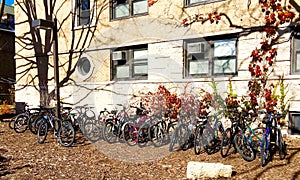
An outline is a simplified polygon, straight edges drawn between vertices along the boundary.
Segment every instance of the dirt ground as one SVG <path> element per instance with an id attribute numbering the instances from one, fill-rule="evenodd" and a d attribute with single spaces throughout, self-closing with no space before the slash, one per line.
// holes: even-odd
<path id="1" fill-rule="evenodd" d="M 151 146 L 144 148 L 140 148 L 136 146 L 131 147 L 123 143 L 111 144 L 101 141 L 93 145 L 78 134 L 76 138 L 76 142 L 72 147 L 66 148 L 60 146 L 52 133 L 48 136 L 45 144 L 38 144 L 36 136 L 29 131 L 24 133 L 18 134 L 8 126 L 8 122 L 0 122 L 0 179 L 102 179 L 186 179 L 186 173 L 187 163 L 190 161 L 222 163 L 233 167 L 233 173 L 231 179 L 281 179 L 300 179 L 300 139 L 290 138 L 286 139 L 288 146 L 288 154 L 285 160 L 279 160 L 277 155 L 266 167 L 261 167 L 259 157 L 251 162 L 247 162 L 242 159 L 239 154 L 232 154 L 226 158 L 222 158 L 219 152 L 215 154 L 209 155 L 205 154 L 195 155 L 193 149 L 185 151 L 168 152 L 168 147 L 155 148 Z"/>

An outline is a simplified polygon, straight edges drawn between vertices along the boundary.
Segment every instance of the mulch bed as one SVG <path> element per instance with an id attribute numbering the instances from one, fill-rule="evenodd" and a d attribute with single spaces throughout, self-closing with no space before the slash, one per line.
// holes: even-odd
<path id="1" fill-rule="evenodd" d="M 280 160 L 277 155 L 266 167 L 261 167 L 259 156 L 252 162 L 245 162 L 239 154 L 232 154 L 226 158 L 222 158 L 219 152 L 211 155 L 204 154 L 195 155 L 193 149 L 185 151 L 168 152 L 168 145 L 157 149 L 152 146 L 144 148 L 140 148 L 136 146 L 130 147 L 123 143 L 109 144 L 103 141 L 92 144 L 86 140 L 81 134 L 77 134 L 76 143 L 70 148 L 61 147 L 51 133 L 44 144 L 39 144 L 35 135 L 28 131 L 20 134 L 9 128 L 8 122 L 0 122 L 0 179 L 171 179 L 186 179 L 186 169 L 188 161 L 210 162 L 221 163 L 233 166 L 233 174 L 231 179 L 300 179 L 300 139 L 290 138 L 286 139 L 288 146 L 288 154 L 285 160 Z"/>

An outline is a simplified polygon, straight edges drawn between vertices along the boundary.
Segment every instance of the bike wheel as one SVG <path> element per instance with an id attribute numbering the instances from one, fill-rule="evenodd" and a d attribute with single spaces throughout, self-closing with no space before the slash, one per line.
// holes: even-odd
<path id="1" fill-rule="evenodd" d="M 175 130 L 177 125 L 177 121 L 171 121 L 173 122 L 169 122 L 169 124 L 167 126 L 167 133 L 166 131 L 167 135 L 167 142 L 166 143 L 170 142 L 171 138 L 172 135 Z"/>
<path id="2" fill-rule="evenodd" d="M 29 130 L 34 134 L 37 134 L 38 126 L 38 120 L 42 119 L 43 118 L 39 115 L 32 115 L 29 119 L 28 126 Z"/>
<path id="3" fill-rule="evenodd" d="M 151 126 L 150 130 L 150 134 L 151 140 L 153 144 L 155 147 L 159 147 L 163 145 L 164 145 L 165 140 L 166 138 L 166 134 L 163 128 L 158 123 L 157 125 Z"/>
<path id="4" fill-rule="evenodd" d="M 92 122 L 88 122 L 84 124 L 83 131 L 84 133 L 83 134 L 86 139 L 92 143 L 94 143 L 100 140 L 102 136 L 102 129 L 94 123 Z"/>
<path id="5" fill-rule="evenodd" d="M 14 124 L 14 128 L 15 132 L 20 133 L 22 133 L 26 131 L 28 127 L 28 121 L 29 117 L 25 114 L 19 114 L 15 119 Z"/>
<path id="6" fill-rule="evenodd" d="M 181 124 L 179 127 L 178 135 L 179 139 L 178 144 L 179 142 L 179 147 L 183 150 L 187 150 L 189 145 L 189 139 L 191 134 L 189 132 L 188 126 L 185 124 Z"/>
<path id="7" fill-rule="evenodd" d="M 280 160 L 286 159 L 285 158 L 287 154 L 287 150 L 285 142 L 283 139 L 282 135 L 280 130 L 278 130 L 278 136 L 277 134 L 278 138 L 278 144 L 279 148 L 278 146 L 279 156 Z"/>
<path id="8" fill-rule="evenodd" d="M 145 124 L 141 126 L 138 131 L 138 146 L 141 147 L 145 147 L 150 139 L 149 134 L 150 129 L 149 131 L 150 126 L 149 124 Z"/>
<path id="9" fill-rule="evenodd" d="M 123 133 L 123 137 L 128 145 L 131 146 L 133 146 L 137 144 L 138 140 L 138 132 L 134 124 L 130 123 L 126 123 L 128 124 L 125 124 L 122 132 Z"/>
<path id="10" fill-rule="evenodd" d="M 59 129 L 58 128 L 58 133 L 57 137 L 60 144 L 65 147 L 71 147 L 75 140 L 75 131 L 71 123 L 67 121 L 63 121 L 65 122 L 61 122 L 61 125 Z"/>
<path id="11" fill-rule="evenodd" d="M 114 143 L 117 141 L 118 135 L 117 137 L 118 130 L 116 126 L 115 127 L 114 123 L 110 122 L 106 122 L 104 126 L 103 127 L 103 139 L 109 143 Z"/>
<path id="12" fill-rule="evenodd" d="M 261 165 L 263 166 L 267 165 L 270 155 L 269 146 L 269 142 L 266 136 L 263 136 L 263 138 L 261 144 Z"/>
<path id="13" fill-rule="evenodd" d="M 48 130 L 48 124 L 45 120 L 41 120 L 39 123 L 37 133 L 38 144 L 39 143 L 41 144 L 45 142 L 47 136 Z"/>
<path id="14" fill-rule="evenodd" d="M 256 156 L 256 155 L 252 147 L 251 148 L 251 144 L 250 146 L 245 139 L 244 135 L 242 134 L 238 134 L 236 135 L 235 135 L 234 139 L 234 143 L 236 148 L 238 152 L 242 157 L 245 160 L 249 162 L 254 160 Z"/>
<path id="15" fill-rule="evenodd" d="M 230 148 L 231 148 L 232 144 L 232 130 L 231 128 L 227 128 L 224 132 L 223 137 L 222 135 L 221 148 L 220 152 L 222 157 L 224 158 L 228 156 Z"/>
<path id="16" fill-rule="evenodd" d="M 11 118 L 9 122 L 9 127 L 10 129 L 14 129 L 15 118 L 18 116 L 14 116 L 16 117 Z"/>
<path id="17" fill-rule="evenodd" d="M 194 146 L 194 153 L 197 155 L 201 154 L 204 150 L 204 144 L 203 133 L 203 129 L 199 126 L 197 126 L 195 131 Z"/>
<path id="18" fill-rule="evenodd" d="M 170 139 L 169 150 L 171 153 L 174 149 L 174 147 L 178 140 L 178 128 L 175 128 L 175 129 L 172 134 Z"/>

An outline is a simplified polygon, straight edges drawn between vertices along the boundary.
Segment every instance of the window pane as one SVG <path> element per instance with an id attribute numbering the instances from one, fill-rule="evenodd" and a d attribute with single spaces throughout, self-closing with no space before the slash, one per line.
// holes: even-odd
<path id="1" fill-rule="evenodd" d="M 120 4 L 116 6 L 115 9 L 115 18 L 126 17 L 124 16 L 129 16 L 129 4 Z"/>
<path id="2" fill-rule="evenodd" d="M 89 0 L 82 0 L 82 10 L 89 10 L 90 8 L 90 4 Z"/>
<path id="3" fill-rule="evenodd" d="M 148 51 L 146 50 L 134 50 L 133 54 L 133 58 L 136 59 L 147 59 L 148 57 L 147 58 Z"/>
<path id="4" fill-rule="evenodd" d="M 134 68 L 134 74 L 148 74 L 148 66 L 146 65 L 135 65 Z"/>
<path id="5" fill-rule="evenodd" d="M 79 25 L 89 24 L 90 18 L 90 11 L 88 10 L 86 11 L 82 11 L 80 14 L 80 15 L 79 22 L 80 20 Z"/>
<path id="6" fill-rule="evenodd" d="M 209 62 L 207 61 L 190 61 L 189 64 L 189 73 L 190 75 L 203 74 L 208 74 L 209 64 Z"/>
<path id="7" fill-rule="evenodd" d="M 297 52 L 296 55 L 296 70 L 300 70 L 300 52 Z"/>
<path id="8" fill-rule="evenodd" d="M 116 77 L 119 78 L 129 78 L 129 66 L 127 65 L 123 65 L 125 66 L 117 66 L 116 69 Z"/>
<path id="9" fill-rule="evenodd" d="M 218 40 L 214 42 L 214 57 L 228 56 L 235 55 L 236 55 L 236 47 L 235 49 L 236 41 L 233 39 L 229 40 Z"/>
<path id="10" fill-rule="evenodd" d="M 214 60 L 214 74 L 221 74 L 225 73 L 223 74 L 230 73 L 235 73 L 236 67 L 236 59 L 234 58 L 230 58 L 232 59 L 224 60 Z"/>
<path id="11" fill-rule="evenodd" d="M 300 50 L 300 39 L 295 39 L 296 43 L 296 50 Z"/>
<path id="12" fill-rule="evenodd" d="M 208 0 L 190 0 L 190 4 L 201 2 L 206 1 Z"/>
<path id="13" fill-rule="evenodd" d="M 133 2 L 133 14 L 136 15 L 134 14 L 139 14 L 148 12 L 148 1 L 135 1 L 137 2 Z"/>

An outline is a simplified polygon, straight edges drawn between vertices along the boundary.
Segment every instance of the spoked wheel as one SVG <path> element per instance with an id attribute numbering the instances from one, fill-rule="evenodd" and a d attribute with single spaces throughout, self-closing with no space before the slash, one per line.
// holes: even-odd
<path id="1" fill-rule="evenodd" d="M 14 130 L 18 133 L 22 133 L 26 131 L 28 127 L 28 122 L 29 118 L 28 116 L 24 114 L 22 114 L 18 115 L 15 119 L 14 124 Z"/>
<path id="2" fill-rule="evenodd" d="M 261 152 L 261 165 L 263 166 L 267 165 L 268 162 L 270 157 L 269 144 L 269 140 L 268 142 L 267 137 L 264 136 L 261 143 L 262 143 Z"/>
<path id="3" fill-rule="evenodd" d="M 33 134 L 37 134 L 38 126 L 38 121 L 42 119 L 43 118 L 39 115 L 33 115 L 29 118 L 28 127 L 29 129 Z"/>
<path id="4" fill-rule="evenodd" d="M 195 131 L 194 146 L 194 153 L 197 155 L 202 154 L 200 153 L 204 152 L 204 144 L 203 133 L 203 129 L 201 127 L 197 126 Z"/>
<path id="5" fill-rule="evenodd" d="M 145 147 L 150 139 L 149 136 L 149 125 L 147 124 L 145 125 L 143 125 L 139 128 L 138 133 L 138 146 L 141 147 Z"/>
<path id="6" fill-rule="evenodd" d="M 222 157 L 224 158 L 228 156 L 230 148 L 231 148 L 232 144 L 231 140 L 232 136 L 232 132 L 231 128 L 227 128 L 225 131 L 223 137 L 222 135 L 221 148 L 220 152 Z"/>
<path id="7" fill-rule="evenodd" d="M 38 143 L 40 143 L 41 144 L 45 142 L 47 136 L 48 130 L 48 124 L 45 120 L 41 120 L 39 123 L 37 133 Z"/>
<path id="8" fill-rule="evenodd" d="M 287 154 L 287 148 L 284 140 L 283 139 L 282 135 L 279 129 L 278 133 L 278 137 L 279 145 L 278 143 L 279 148 L 278 146 L 279 156 L 280 160 L 286 159 L 285 158 Z"/>
<path id="9" fill-rule="evenodd" d="M 159 147 L 163 145 L 166 140 L 166 135 L 165 131 L 162 126 L 161 127 L 158 123 L 158 125 L 155 125 L 150 128 L 151 129 L 150 132 L 151 141 L 152 141 L 155 147 Z"/>
<path id="10" fill-rule="evenodd" d="M 88 122 L 86 123 L 85 124 L 83 130 L 84 130 L 84 134 L 85 138 L 91 142 L 92 143 L 94 143 L 100 140 L 102 136 L 103 132 L 102 134 L 102 128 L 100 127 L 96 124 L 92 122 Z M 75 132 L 75 129 L 74 130 Z"/>
<path id="11" fill-rule="evenodd" d="M 72 146 L 73 142 L 74 144 L 75 138 L 75 131 L 71 123 L 67 121 L 63 121 L 65 122 L 62 122 L 60 127 L 58 131 L 58 137 L 57 137 L 59 142 L 62 146 L 67 147 Z"/>
<path id="12" fill-rule="evenodd" d="M 128 145 L 131 146 L 133 146 L 137 144 L 138 140 L 138 133 L 137 129 L 134 124 L 130 123 L 128 123 L 124 125 L 124 128 L 122 132 L 123 132 L 123 137 Z"/>
<path id="13" fill-rule="evenodd" d="M 247 162 L 253 161 L 256 157 L 256 153 L 255 153 L 253 148 L 248 144 L 247 143 L 245 140 L 244 136 L 242 134 L 239 134 L 235 135 L 234 139 L 234 143 L 237 150 L 244 160 L 249 161 Z"/>
<path id="14" fill-rule="evenodd" d="M 104 126 L 103 127 L 103 139 L 109 143 L 115 143 L 117 141 L 118 135 L 117 136 L 118 131 L 117 127 L 113 124 L 115 123 L 110 122 L 106 122 Z"/>
<path id="15" fill-rule="evenodd" d="M 172 134 L 170 139 L 169 150 L 171 153 L 174 149 L 174 147 L 178 140 L 178 128 L 175 128 L 175 129 Z"/>

